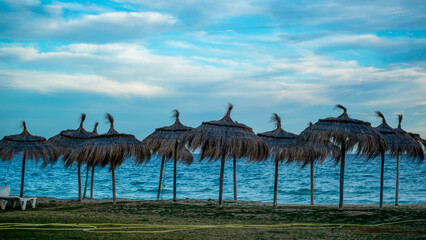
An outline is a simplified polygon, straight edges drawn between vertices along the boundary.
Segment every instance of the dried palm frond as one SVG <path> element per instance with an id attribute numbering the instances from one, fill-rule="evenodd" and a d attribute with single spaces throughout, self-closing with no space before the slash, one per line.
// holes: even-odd
<path id="1" fill-rule="evenodd" d="M 52 137 L 47 141 L 60 150 L 63 156 L 63 160 L 66 162 L 66 166 L 70 166 L 74 163 L 69 161 L 69 156 L 72 151 L 84 145 L 87 140 L 92 136 L 96 135 L 96 133 L 86 131 L 83 126 L 83 124 L 86 118 L 86 114 L 82 113 L 80 119 L 80 123 L 78 128 L 74 130 L 68 130 L 62 131 L 57 135 Z"/>
<path id="2" fill-rule="evenodd" d="M 179 110 L 173 110 L 173 116 L 175 119 L 175 123 L 169 126 L 158 128 L 151 134 L 142 141 L 152 152 L 152 153 L 157 155 L 166 157 L 166 159 L 172 159 L 175 150 L 176 144 L 180 142 L 182 137 L 184 133 L 191 130 L 192 128 L 184 125 L 180 122 L 179 117 Z M 186 154 L 191 152 L 182 144 L 177 144 L 177 155 L 178 161 L 181 161 L 187 164 L 192 164 L 193 160 L 192 154 Z"/>
<path id="3" fill-rule="evenodd" d="M 387 146 L 386 150 L 388 150 L 391 156 L 395 156 L 406 153 L 408 158 L 413 160 L 417 158 L 421 161 L 423 161 L 424 157 L 423 151 L 421 147 L 418 142 L 417 142 L 400 128 L 402 119 L 402 115 L 398 116 L 399 120 L 399 127 L 396 129 L 391 128 L 386 122 L 386 120 L 384 116 L 381 112 L 377 112 L 377 114 L 382 120 L 382 124 L 375 128 L 378 132 L 382 134 L 386 142 Z"/>
<path id="4" fill-rule="evenodd" d="M 104 167 L 108 165 L 112 168 L 115 168 L 121 165 L 126 158 L 132 157 L 139 163 L 146 161 L 150 158 L 150 150 L 134 137 L 134 135 L 118 133 L 114 128 L 114 121 L 113 116 L 107 113 L 106 118 L 110 124 L 110 128 L 107 133 L 90 137 L 85 144 L 71 153 L 67 162 L 75 162 L 87 164 L 90 166 L 99 166 Z"/>
<path id="5" fill-rule="evenodd" d="M 22 154 L 28 159 L 34 160 L 38 163 L 39 159 L 43 159 L 43 166 L 49 162 L 53 162 L 57 160 L 60 154 L 58 150 L 54 146 L 47 142 L 45 138 L 43 137 L 31 135 L 27 130 L 25 120 L 22 123 L 23 130 L 21 134 L 15 135 L 5 136 L 0 142 L 0 158 L 4 161 L 11 161 L 14 155 L 18 154 Z"/>
<path id="6" fill-rule="evenodd" d="M 235 157 L 238 158 L 246 158 L 250 161 L 260 161 L 265 160 L 269 154 L 268 146 L 254 133 L 252 129 L 245 125 L 233 121 L 230 116 L 233 106 L 232 104 L 229 104 L 227 112 L 223 118 L 217 121 L 204 122 L 198 127 L 184 134 L 183 140 L 191 150 L 201 149 L 201 155 L 200 160 L 207 159 L 210 161 L 215 161 L 222 157 L 229 158 Z"/>
<path id="7" fill-rule="evenodd" d="M 347 109 L 341 105 L 337 105 L 336 108 L 341 108 L 344 112 L 337 118 L 332 117 L 321 119 L 316 123 L 306 129 L 300 134 L 301 138 L 307 141 L 322 144 L 328 144 L 330 141 L 339 147 L 341 147 L 344 142 L 346 151 L 351 151 L 356 147 L 356 154 L 365 156 L 369 159 L 378 156 L 383 149 L 386 149 L 386 143 L 382 135 L 372 128 L 370 123 L 355 119 L 350 118 L 347 113 Z M 336 159 L 336 165 L 340 160 L 340 158 Z"/>

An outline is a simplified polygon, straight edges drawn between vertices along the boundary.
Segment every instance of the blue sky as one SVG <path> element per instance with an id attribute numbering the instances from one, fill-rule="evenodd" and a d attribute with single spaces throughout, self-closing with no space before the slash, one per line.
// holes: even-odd
<path id="1" fill-rule="evenodd" d="M 171 124 L 172 109 L 180 109 L 182 123 L 195 127 L 203 121 L 218 119 L 224 115 L 228 103 L 234 103 L 233 119 L 251 126 L 256 133 L 273 129 L 269 120 L 272 113 L 279 113 L 286 130 L 299 133 L 312 121 L 341 114 L 333 105 L 341 104 L 347 107 L 351 117 L 369 121 L 375 126 L 381 122 L 373 113 L 378 110 L 383 112 L 391 126 L 396 126 L 398 113 L 404 114 L 403 128 L 426 136 L 426 4 L 422 1 L 399 0 L 355 1 L 294 1 L 156 0 L 74 1 L 0 0 L 0 126 L 0 136 L 19 133 L 19 121 L 26 120 L 31 133 L 50 137 L 65 129 L 77 128 L 80 113 L 85 112 L 87 116 L 86 128 L 91 129 L 95 121 L 99 121 L 101 133 L 108 128 L 104 118 L 105 111 L 113 114 L 117 131 L 135 134 L 138 139 L 144 138 L 158 127 Z"/>

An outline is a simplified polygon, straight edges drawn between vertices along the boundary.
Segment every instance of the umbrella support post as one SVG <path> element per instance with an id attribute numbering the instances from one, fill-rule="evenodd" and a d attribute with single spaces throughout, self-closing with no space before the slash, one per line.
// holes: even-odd
<path id="1" fill-rule="evenodd" d="M 81 165 L 82 164 L 78 163 L 78 201 L 81 201 Z"/>
<path id="2" fill-rule="evenodd" d="M 23 197 L 24 187 L 24 176 L 25 172 L 26 156 L 24 152 L 22 162 L 22 168 L 21 183 L 20 193 L 20 197 Z"/>
<path id="3" fill-rule="evenodd" d="M 225 154 L 223 154 L 221 160 L 220 178 L 219 195 L 219 206 L 217 207 L 222 208 L 222 203 L 223 187 L 224 174 L 225 160 Z"/>
<path id="4" fill-rule="evenodd" d="M 234 155 L 233 160 L 233 172 L 234 188 L 234 200 L 237 200 L 237 184 L 236 169 L 236 158 Z"/>
<path id="5" fill-rule="evenodd" d="M 277 191 L 278 179 L 279 171 L 278 173 L 279 164 L 277 160 L 275 158 L 275 169 L 274 186 L 274 190 L 273 205 L 274 209 L 277 205 Z"/>
<path id="6" fill-rule="evenodd" d="M 94 176 L 95 168 L 96 167 L 92 166 L 91 181 L 90 195 L 90 199 L 93 199 L 93 190 Z"/>
<path id="7" fill-rule="evenodd" d="M 176 192 L 177 175 L 177 151 L 178 143 L 176 140 L 174 151 L 174 168 L 173 185 L 173 201 L 175 202 L 177 201 Z"/>
<path id="8" fill-rule="evenodd" d="M 157 197 L 157 201 L 159 200 L 161 191 L 161 187 L 163 174 L 164 164 L 165 160 L 165 156 L 163 156 L 162 159 L 161 166 L 160 175 L 159 184 Z"/>
<path id="9" fill-rule="evenodd" d="M 87 187 L 88 183 L 88 179 L 89 171 L 90 168 L 87 164 L 86 171 L 86 178 L 84 191 L 83 195 L 83 199 L 87 198 L 86 197 Z"/>
<path id="10" fill-rule="evenodd" d="M 115 181 L 115 169 L 116 168 L 112 167 L 112 182 L 113 198 L 113 204 L 116 204 L 116 196 Z"/>
<path id="11" fill-rule="evenodd" d="M 397 157 L 397 166 L 396 183 L 396 187 L 395 202 L 395 206 L 399 206 L 398 200 L 399 196 L 399 183 L 400 167 L 400 155 L 398 152 Z"/>
<path id="12" fill-rule="evenodd" d="M 383 194 L 384 178 L 384 159 L 385 161 L 384 151 L 382 151 L 381 154 L 381 171 L 380 188 L 380 203 L 379 208 L 382 209 L 383 207 Z"/>
<path id="13" fill-rule="evenodd" d="M 346 149 L 345 142 L 343 142 L 341 147 L 341 151 L 342 157 L 341 155 L 340 172 L 340 182 L 339 203 L 339 207 L 338 209 L 341 213 L 343 210 L 343 202 L 344 184 L 344 177 L 345 161 L 345 157 Z"/>
<path id="14" fill-rule="evenodd" d="M 310 173 L 311 177 L 310 175 L 311 181 L 311 187 L 310 185 L 311 191 L 311 205 L 314 205 L 314 161 L 311 161 L 310 165 L 311 165 Z"/>

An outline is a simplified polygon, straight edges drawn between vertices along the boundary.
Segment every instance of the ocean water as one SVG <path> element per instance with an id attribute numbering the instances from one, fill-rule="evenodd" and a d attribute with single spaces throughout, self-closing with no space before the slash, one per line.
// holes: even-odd
<path id="1" fill-rule="evenodd" d="M 63 198 L 77 198 L 78 192 L 77 167 L 73 166 L 65 170 L 62 161 L 44 168 L 32 161 L 27 161 L 26 167 L 24 195 Z M 378 158 L 367 162 L 349 153 L 346 160 L 345 175 L 344 204 L 377 204 L 379 200 L 380 178 L 380 159 Z M 154 156 L 148 164 L 136 165 L 130 160 L 126 160 L 123 165 L 116 169 L 116 189 L 118 198 L 128 198 L 152 200 L 156 199 L 157 193 L 161 160 Z M 220 162 L 198 162 L 198 154 L 194 154 L 195 162 L 190 166 L 178 164 L 177 175 L 177 199 L 191 198 L 196 199 L 218 199 Z M 247 163 L 243 160 L 237 160 L 237 178 L 238 200 L 273 202 L 274 165 L 271 160 L 261 163 Z M 295 164 L 282 164 L 279 169 L 278 203 L 297 204 L 310 204 L 310 166 L 303 168 Z M 400 189 L 399 200 L 400 204 L 426 204 L 426 163 L 419 164 L 408 161 L 402 155 L 400 173 Z M 315 204 L 338 204 L 339 175 L 340 165 L 335 167 L 331 161 L 326 160 L 322 165 L 315 165 Z M 17 155 L 10 164 L 6 162 L 0 162 L 0 184 L 3 184 L 8 171 L 7 183 L 11 188 L 11 194 L 18 195 L 20 189 L 21 167 L 22 162 L 21 157 Z M 384 204 L 394 204 L 395 194 L 396 170 L 396 159 L 387 156 L 385 163 L 384 194 Z M 112 191 L 111 174 L 107 168 L 103 169 L 97 168 L 94 174 L 94 198 L 112 198 Z M 161 199 L 173 199 L 173 161 L 165 163 Z M 225 166 L 224 185 L 224 199 L 233 199 L 232 159 L 228 159 Z M 86 168 L 82 166 L 82 183 L 84 188 Z M 89 178 L 88 197 L 90 192 L 90 173 Z"/>

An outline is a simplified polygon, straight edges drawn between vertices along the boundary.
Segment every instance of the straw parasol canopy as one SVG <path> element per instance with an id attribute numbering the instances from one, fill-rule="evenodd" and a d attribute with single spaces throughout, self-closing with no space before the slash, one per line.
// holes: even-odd
<path id="1" fill-rule="evenodd" d="M 406 154 L 408 159 L 412 159 L 413 160 L 418 159 L 420 162 L 424 160 L 424 154 L 420 144 L 412 137 L 404 131 L 401 127 L 402 115 L 399 115 L 399 123 L 398 128 L 394 129 L 387 124 L 385 117 L 382 113 L 378 111 L 377 116 L 381 118 L 383 122 L 379 126 L 375 128 L 378 132 L 382 134 L 386 142 L 387 147 L 386 150 L 389 151 L 389 154 L 394 157 L 401 154 Z"/>
<path id="2" fill-rule="evenodd" d="M 335 106 L 345 111 L 337 118 L 332 117 L 318 120 L 318 122 L 304 130 L 300 135 L 301 138 L 307 141 L 322 144 L 326 144 L 330 141 L 340 148 L 341 158 L 335 160 L 336 164 L 340 163 L 340 183 L 339 206 L 339 211 L 343 211 L 343 199 L 344 177 L 345 156 L 347 151 L 356 150 L 357 155 L 363 155 L 369 158 L 375 157 L 382 152 L 382 150 L 386 148 L 386 143 L 383 137 L 376 131 L 372 128 L 370 123 L 355 119 L 350 118 L 347 113 L 347 109 L 341 105 Z"/>
<path id="3" fill-rule="evenodd" d="M 78 148 L 82 146 L 85 142 L 87 140 L 92 136 L 97 135 L 84 129 L 83 124 L 86 118 L 86 114 L 82 113 L 80 119 L 80 126 L 76 129 L 72 129 L 61 131 L 58 135 L 51 137 L 48 141 L 52 144 L 59 149 L 64 156 L 64 159 L 67 159 L 67 157 L 73 150 Z M 66 165 L 69 166 L 73 164 L 73 162 L 68 162 L 67 160 Z"/>
<path id="4" fill-rule="evenodd" d="M 271 117 L 271 122 L 275 123 L 276 127 L 275 130 L 257 134 L 267 145 L 269 148 L 270 154 L 274 156 L 275 168 L 274 187 L 274 191 L 273 206 L 276 207 L 277 205 L 277 195 L 278 175 L 278 171 L 279 163 L 284 161 L 285 159 L 289 162 L 292 162 L 295 158 L 298 151 L 296 145 L 298 135 L 287 131 L 283 130 L 281 126 L 281 118 L 275 113 Z"/>
<path id="5" fill-rule="evenodd" d="M 114 118 L 107 112 L 106 117 L 110 124 L 110 128 L 107 133 L 93 136 L 82 146 L 71 153 L 69 157 L 69 161 L 76 161 L 80 163 L 87 163 L 93 166 L 99 166 L 104 167 L 109 165 L 112 173 L 113 202 L 116 203 L 115 184 L 115 169 L 121 165 L 126 158 L 133 157 L 137 163 L 142 163 L 151 157 L 149 149 L 147 148 L 139 141 L 133 135 L 120 133 L 114 129 Z"/>
<path id="6" fill-rule="evenodd" d="M 400 164 L 400 155 L 405 153 L 407 156 L 407 158 L 413 161 L 418 160 L 418 163 L 421 163 L 424 159 L 424 153 L 421 145 L 425 146 L 422 140 L 418 134 L 408 133 L 402 129 L 401 124 L 404 115 L 400 114 L 398 116 L 398 127 L 393 130 L 398 134 L 384 134 L 388 147 L 392 156 L 397 156 L 397 165 L 396 184 L 395 201 L 395 205 L 398 206 L 399 204 L 399 186 Z M 383 116 L 383 121 L 386 121 Z"/>
<path id="7" fill-rule="evenodd" d="M 270 120 L 277 126 L 275 130 L 257 134 L 267 145 L 269 149 L 271 154 L 273 154 L 276 162 L 286 159 L 289 161 L 294 161 L 296 154 L 296 148 L 295 148 L 297 140 L 298 135 L 287 131 L 283 130 L 281 126 L 281 119 L 275 112 Z"/>
<path id="8" fill-rule="evenodd" d="M 407 134 L 408 134 L 420 144 L 423 146 L 423 149 L 426 149 L 426 140 L 422 139 L 419 134 L 415 133 L 407 132 Z"/>
<path id="9" fill-rule="evenodd" d="M 59 149 L 61 152 L 67 168 L 74 164 L 76 161 L 72 160 L 68 158 L 72 151 L 80 147 L 92 136 L 96 135 L 96 134 L 89 132 L 84 129 L 83 124 L 86 118 L 86 114 L 82 113 L 80 120 L 80 124 L 78 128 L 74 130 L 67 130 L 61 131 L 58 135 L 51 137 L 48 141 Z M 78 176 L 78 199 L 80 202 L 81 198 L 81 163 L 77 162 Z"/>
<path id="10" fill-rule="evenodd" d="M 303 168 L 309 164 L 310 166 L 310 178 L 311 182 L 310 186 L 311 194 L 311 205 L 314 205 L 314 163 L 322 164 L 327 157 L 331 155 L 331 159 L 335 160 L 335 163 L 340 157 L 340 150 L 330 141 L 324 144 L 315 143 L 306 141 L 299 137 L 296 143 L 296 148 L 298 152 L 296 155 L 296 160 L 301 163 Z M 310 121 L 309 126 L 311 126 L 314 124 Z"/>
<path id="11" fill-rule="evenodd" d="M 178 118 L 180 114 L 178 110 L 174 110 L 173 118 L 174 116 L 175 122 L 171 126 L 167 126 L 158 128 L 151 134 L 142 141 L 152 152 L 154 154 L 156 154 L 162 157 L 162 161 L 161 165 L 159 185 L 157 197 L 158 201 L 160 197 L 162 178 L 165 159 L 174 159 L 174 171 L 173 194 L 173 201 L 176 201 L 176 191 L 177 161 L 180 161 L 188 165 L 190 165 L 193 161 L 193 156 L 189 151 L 183 144 L 179 144 L 180 140 L 185 132 L 192 130 L 194 128 L 183 125 Z"/>
<path id="12" fill-rule="evenodd" d="M 309 163 L 311 163 L 311 171 L 313 168 L 313 162 L 318 161 L 322 162 L 333 150 L 332 144 L 324 145 L 309 143 L 299 138 L 297 134 L 296 134 L 282 130 L 281 119 L 275 112 L 270 121 L 276 124 L 276 129 L 272 131 L 257 134 L 268 146 L 272 155 L 274 155 L 275 167 L 274 196 L 273 206 L 276 207 L 277 203 L 278 168 L 280 163 L 284 162 L 285 159 L 287 163 L 297 161 L 302 162 L 302 168 Z M 311 191 L 313 191 L 313 182 L 311 182 Z M 312 181 L 312 175 L 310 180 Z"/>
<path id="13" fill-rule="evenodd" d="M 255 134 L 251 128 L 243 124 L 233 121 L 230 116 L 233 107 L 230 103 L 226 114 L 222 119 L 215 121 L 204 122 L 198 127 L 185 134 L 183 140 L 188 146 L 190 150 L 201 149 L 201 154 L 200 161 L 207 158 L 210 161 L 215 161 L 221 158 L 221 167 L 219 193 L 219 207 L 222 206 L 223 180 L 225 162 L 226 158 L 234 157 L 234 200 L 236 196 L 236 181 L 235 158 L 246 158 L 250 161 L 259 161 L 266 160 L 269 154 L 269 150 L 266 144 Z"/>
<path id="14" fill-rule="evenodd" d="M 0 141 L 0 158 L 4 161 L 9 161 L 9 163 L 14 156 L 22 153 L 22 169 L 21 182 L 20 197 L 23 197 L 24 185 L 25 163 L 27 158 L 35 160 L 38 164 L 39 159 L 43 159 L 43 163 L 44 167 L 48 162 L 53 162 L 57 160 L 59 156 L 58 150 L 52 145 L 48 143 L 44 137 L 36 136 L 30 134 L 27 130 L 25 120 L 22 123 L 23 130 L 21 134 L 6 136 Z"/>

